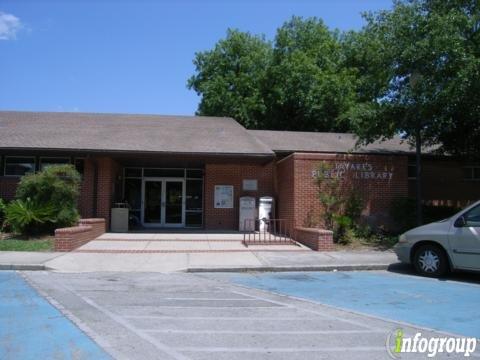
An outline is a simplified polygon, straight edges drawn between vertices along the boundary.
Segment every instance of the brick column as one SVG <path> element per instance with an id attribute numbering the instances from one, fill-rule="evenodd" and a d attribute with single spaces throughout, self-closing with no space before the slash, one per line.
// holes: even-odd
<path id="1" fill-rule="evenodd" d="M 96 201 L 97 207 L 97 213 L 93 215 L 98 218 L 104 218 L 106 222 L 106 228 L 109 229 L 110 223 L 110 215 L 112 204 L 114 198 L 115 184 L 116 177 L 119 173 L 119 164 L 111 158 L 107 157 L 96 158 L 97 166 L 97 197 Z"/>

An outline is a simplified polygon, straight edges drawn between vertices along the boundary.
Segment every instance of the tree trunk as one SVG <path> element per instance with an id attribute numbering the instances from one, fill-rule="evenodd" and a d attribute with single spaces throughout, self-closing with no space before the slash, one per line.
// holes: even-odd
<path id="1" fill-rule="evenodd" d="M 416 131 L 415 137 L 416 147 L 416 216 L 417 226 L 423 225 L 422 202 L 422 182 L 421 175 L 422 171 L 421 166 L 421 147 L 422 143 L 420 126 L 417 126 Z"/>

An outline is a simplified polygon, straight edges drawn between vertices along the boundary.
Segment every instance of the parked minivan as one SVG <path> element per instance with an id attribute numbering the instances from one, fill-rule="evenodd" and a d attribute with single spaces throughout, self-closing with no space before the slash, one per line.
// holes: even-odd
<path id="1" fill-rule="evenodd" d="M 480 200 L 447 219 L 418 227 L 401 234 L 398 242 L 394 249 L 400 262 L 412 264 L 418 273 L 425 276 L 438 277 L 446 274 L 451 270 L 463 270 L 480 271 Z"/>

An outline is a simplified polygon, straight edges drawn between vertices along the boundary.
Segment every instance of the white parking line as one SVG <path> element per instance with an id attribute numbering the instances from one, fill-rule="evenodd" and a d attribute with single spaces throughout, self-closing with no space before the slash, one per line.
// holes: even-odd
<path id="1" fill-rule="evenodd" d="M 231 353 L 238 352 L 261 353 L 284 352 L 292 353 L 301 352 L 316 352 L 320 353 L 329 352 L 341 352 L 345 353 L 347 351 L 345 347 L 311 347 L 283 348 L 238 348 L 216 347 L 179 347 L 175 349 L 183 352 L 227 352 Z M 368 346 L 359 347 L 349 346 L 348 351 L 358 352 L 359 351 L 379 351 L 386 352 L 385 346 L 377 347 L 366 347 Z"/>
<path id="2" fill-rule="evenodd" d="M 329 319 L 354 325 L 374 331 L 378 331 L 378 328 L 369 326 L 357 321 L 348 319 L 344 319 L 317 311 L 308 309 L 300 308 L 290 304 L 286 304 L 282 302 L 268 299 L 257 295 L 253 295 L 245 293 L 241 291 L 235 290 L 231 291 L 240 295 L 250 296 L 258 300 L 266 301 L 274 303 L 285 307 L 294 308 L 300 311 L 305 312 L 312 313 L 319 316 Z M 289 297 L 289 296 L 273 293 L 277 296 Z M 297 300 L 302 300 L 304 299 L 294 298 Z M 261 289 L 257 291 L 262 291 Z"/>
<path id="3" fill-rule="evenodd" d="M 152 333 L 167 333 L 190 334 L 242 334 L 247 335 L 251 334 L 253 335 L 257 334 L 262 335 L 277 335 L 281 334 L 294 335 L 311 335 L 342 334 L 365 334 L 380 333 L 384 334 L 384 331 L 356 330 L 328 330 L 294 331 L 285 330 L 271 331 L 236 330 L 187 330 L 165 329 L 143 329 L 142 327 L 141 331 Z"/>
<path id="4" fill-rule="evenodd" d="M 98 304 L 89 298 L 79 293 L 70 287 L 63 284 L 59 284 L 63 287 L 78 297 L 86 303 L 93 307 L 105 315 L 126 328 L 141 338 L 148 342 L 154 346 L 159 350 L 169 355 L 178 360 L 190 360 L 190 359 L 174 349 L 158 341 L 158 340 L 142 331 L 138 330 L 135 326 L 132 325 L 122 317 L 117 315 L 104 307 Z"/>

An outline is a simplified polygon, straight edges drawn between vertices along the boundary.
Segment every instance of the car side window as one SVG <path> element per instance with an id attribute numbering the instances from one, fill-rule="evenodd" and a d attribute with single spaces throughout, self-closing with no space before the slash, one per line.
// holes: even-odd
<path id="1" fill-rule="evenodd" d="M 466 226 L 473 227 L 480 227 L 480 205 L 478 205 L 464 214 L 464 217 L 466 222 Z"/>

